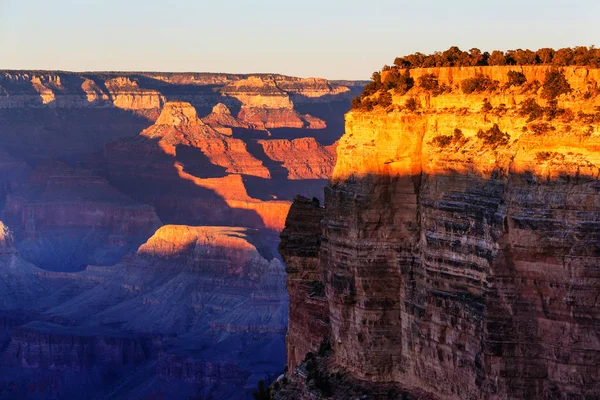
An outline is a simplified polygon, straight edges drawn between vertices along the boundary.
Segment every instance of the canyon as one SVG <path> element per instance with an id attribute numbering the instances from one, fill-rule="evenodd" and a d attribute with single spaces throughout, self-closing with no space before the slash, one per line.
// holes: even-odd
<path id="1" fill-rule="evenodd" d="M 286 264 L 290 305 L 287 339 L 287 373 L 272 386 L 274 399 L 408 399 L 579 399 L 600 397 L 600 235 L 599 69 L 586 67 L 514 66 L 416 68 L 405 71 L 413 85 L 405 89 L 383 89 L 363 96 L 368 107 L 357 107 L 347 114 L 345 132 L 337 145 L 337 161 L 322 203 L 299 196 L 292 205 L 281 237 L 280 252 Z M 464 81 L 489 82 L 487 87 L 466 93 Z M 514 84 L 509 81 L 509 72 L 522 74 L 523 82 Z M 567 89 L 549 96 L 558 80 Z M 382 84 L 395 69 L 381 71 Z M 435 89 L 424 87 L 426 82 L 435 81 Z M 387 92 L 392 100 L 382 102 Z"/>
<path id="2" fill-rule="evenodd" d="M 215 399 L 248 399 L 260 379 L 270 381 L 283 372 L 288 312 L 285 266 L 276 250 L 290 205 L 297 194 L 323 199 L 323 188 L 334 171 L 336 142 L 343 133 L 343 116 L 365 82 L 335 82 L 314 78 L 297 78 L 273 74 L 242 75 L 197 73 L 83 73 L 48 71 L 0 71 L 0 356 L 0 398 L 41 399 L 160 399 L 164 398 Z"/>

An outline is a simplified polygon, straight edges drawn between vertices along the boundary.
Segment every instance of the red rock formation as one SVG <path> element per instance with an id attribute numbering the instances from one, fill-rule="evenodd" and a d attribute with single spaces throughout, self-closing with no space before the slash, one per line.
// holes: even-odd
<path id="1" fill-rule="evenodd" d="M 258 143 L 262 145 L 265 153 L 270 159 L 282 163 L 282 166 L 288 170 L 288 174 L 287 179 L 293 180 L 312 179 L 328 179 L 332 176 L 333 168 L 335 164 L 335 156 L 336 145 L 326 146 L 320 145 L 315 138 L 309 137 L 291 140 L 260 140 Z"/>
<path id="2" fill-rule="evenodd" d="M 177 152 L 177 146 L 185 146 L 199 149 L 210 161 L 214 165 L 225 168 L 225 172 L 232 173 L 242 173 L 267 178 L 271 175 L 261 162 L 248 153 L 244 142 L 239 139 L 230 138 L 221 134 L 203 123 L 197 116 L 196 111 L 189 103 L 169 102 L 165 106 L 155 124 L 141 133 L 142 137 L 158 140 L 157 144 L 168 154 L 176 156 Z"/>
<path id="3" fill-rule="evenodd" d="M 558 98 L 559 107 L 571 110 L 573 118 L 547 118 L 531 122 L 519 107 L 528 97 L 546 105 L 537 90 L 516 87 L 466 96 L 454 86 L 436 97 L 418 87 L 392 100 L 399 110 L 387 112 L 379 107 L 370 112 L 352 111 L 346 117 L 346 132 L 338 145 L 338 158 L 330 186 L 326 190 L 325 213 L 319 265 L 325 281 L 333 350 L 330 368 L 344 370 L 353 378 L 371 383 L 394 383 L 410 392 L 424 391 L 436 399 L 499 399 L 595 397 L 600 396 L 600 308 L 596 298 L 600 286 L 598 221 L 600 217 L 597 167 L 600 163 L 597 127 L 588 125 L 584 116 L 600 104 L 600 97 L 587 92 L 599 82 L 600 69 L 565 68 L 565 76 L 574 91 Z M 511 67 L 410 70 L 413 77 L 432 72 L 453 85 L 478 74 L 502 78 Z M 545 67 L 520 67 L 529 81 L 542 80 L 549 69 Z M 313 335 L 309 327 L 294 334 L 288 348 L 305 346 L 304 336 Z M 299 236 L 315 234 L 313 225 L 285 228 Z M 294 260 L 294 265 L 314 269 L 314 255 Z M 402 107 L 410 97 L 420 100 L 421 110 L 412 111 Z M 305 316 L 311 310 L 297 305 L 289 316 Z M 492 111 L 481 112 L 484 97 L 492 104 Z M 542 123 L 548 128 L 541 132 L 533 125 Z M 446 146 L 437 137 L 449 136 Z M 299 290 L 289 295 L 293 299 L 302 295 Z"/>
<path id="4" fill-rule="evenodd" d="M 305 95 L 305 97 L 321 97 L 327 94 L 332 95 L 347 92 L 339 88 L 334 89 L 330 84 L 314 85 L 313 89 L 304 87 L 302 80 L 290 82 L 286 85 L 282 85 L 283 79 L 272 76 L 254 76 L 246 79 L 230 83 L 222 89 L 224 93 L 241 101 L 242 105 L 238 118 L 257 127 L 272 128 L 297 128 L 322 129 L 326 127 L 324 121 L 309 115 L 301 115 L 294 108 L 294 104 L 290 97 L 292 93 Z M 285 90 L 282 86 L 286 86 Z"/>
<path id="5" fill-rule="evenodd" d="M 105 148 L 105 157 L 113 179 L 122 182 L 122 190 L 127 191 L 132 189 L 129 182 L 136 181 L 137 185 L 132 192 L 137 198 L 156 207 L 160 216 L 171 222 L 194 222 L 211 225 L 242 225 L 250 227 L 282 230 L 290 201 L 264 201 L 248 196 L 241 174 L 270 178 L 270 173 L 263 163 L 251 155 L 242 140 L 228 137 L 217 132 L 197 118 L 194 108 L 186 103 L 167 103 L 156 124 L 141 133 L 137 138 L 108 144 Z M 212 172 L 221 176 L 215 177 L 198 177 Z M 190 154 L 193 149 L 198 149 L 200 154 Z M 201 153 L 208 162 L 202 163 Z M 170 189 L 156 191 L 160 187 Z"/>
<path id="6" fill-rule="evenodd" d="M 255 129 L 259 130 L 260 128 L 242 121 L 232 116 L 231 112 L 227 106 L 222 103 L 220 103 L 213 107 L 212 113 L 203 118 L 202 121 L 220 133 L 228 136 L 232 135 L 232 128 L 250 129 L 249 130 Z"/>
<path id="7" fill-rule="evenodd" d="M 121 138 L 129 138 L 146 128 L 159 117 L 162 108 L 167 101 L 180 101 L 192 103 L 203 116 L 219 103 L 236 109 L 245 108 L 244 114 L 255 120 L 259 125 L 249 124 L 258 130 L 267 127 L 298 127 L 323 128 L 325 122 L 307 115 L 301 115 L 294 106 L 294 102 L 304 106 L 342 102 L 344 108 L 319 115 L 324 121 L 345 112 L 353 95 L 348 87 L 319 79 L 304 79 L 273 75 L 245 75 L 176 73 L 74 73 L 27 71 L 1 71 L 0 76 L 0 89 L 4 94 L 0 100 L 0 123 L 3 127 L 3 145 L 16 150 L 16 154 L 25 158 L 45 159 L 49 156 L 73 155 L 99 151 L 105 143 Z M 229 134 L 231 125 L 213 125 L 214 129 L 224 134 Z M 238 122 L 244 125 L 252 121 Z"/>

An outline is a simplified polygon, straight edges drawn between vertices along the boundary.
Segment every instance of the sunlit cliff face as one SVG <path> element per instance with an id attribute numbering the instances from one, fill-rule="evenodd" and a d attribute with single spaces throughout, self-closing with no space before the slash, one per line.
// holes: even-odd
<path id="1" fill-rule="evenodd" d="M 498 168 L 516 173 L 532 172 L 541 178 L 555 178 L 561 174 L 597 176 L 600 163 L 599 129 L 597 123 L 590 123 L 589 117 L 598 112 L 600 96 L 590 96 L 597 88 L 600 81 L 600 69 L 567 67 L 562 70 L 573 92 L 558 97 L 556 106 L 561 112 L 554 118 L 543 117 L 533 120 L 523 111 L 523 103 L 532 98 L 540 107 L 549 107 L 549 101 L 542 96 L 541 83 L 551 68 L 542 66 L 518 67 L 478 67 L 415 69 L 410 71 L 416 85 L 405 95 L 393 95 L 393 106 L 386 110 L 376 107 L 372 112 L 352 111 L 346 117 L 346 133 L 340 141 L 333 180 L 339 182 L 351 177 L 363 177 L 367 175 L 401 176 L 423 173 L 430 174 L 475 173 L 486 177 Z M 461 81 L 478 75 L 486 76 L 499 82 L 498 90 L 465 94 L 460 89 Z M 501 132 L 509 135 L 508 143 L 496 145 L 487 143 L 477 136 L 478 131 L 491 129 L 496 123 Z M 419 77 L 427 74 L 436 74 L 440 85 L 445 85 L 449 90 L 437 95 L 418 87 Z M 507 72 L 512 70 L 522 72 L 527 80 L 526 85 L 507 87 Z M 452 137 L 458 128 L 463 136 L 443 146 L 436 143 L 436 138 L 442 136 Z M 403 107 L 409 99 L 415 99 L 418 106 L 413 112 Z M 483 111 L 485 101 L 489 103 L 491 110 Z"/>
<path id="2" fill-rule="evenodd" d="M 556 96 L 547 96 L 546 75 L 555 71 L 548 67 L 478 67 L 409 70 L 416 85 L 403 94 L 392 89 L 390 102 L 380 90 L 369 97 L 376 105 L 360 103 L 346 115 L 346 130 L 338 145 L 333 177 L 325 192 L 325 209 L 305 198 L 294 201 L 282 238 L 281 253 L 289 268 L 290 316 L 287 347 L 290 370 L 309 352 L 318 353 L 324 339 L 332 344 L 327 366 L 331 384 L 338 369 L 355 379 L 369 382 L 368 390 L 393 382 L 419 398 L 454 399 L 558 398 L 597 396 L 600 310 L 598 301 L 600 246 L 600 91 L 600 70 L 574 67 L 558 69 L 569 88 Z M 464 80 L 482 77 L 494 82 L 495 89 L 463 91 Z M 441 88 L 437 92 L 420 87 L 420 77 L 433 73 Z M 510 70 L 523 73 L 524 83 L 507 86 Z M 343 394 L 349 381 L 344 379 L 337 387 Z M 307 292 L 306 287 L 323 290 Z"/>

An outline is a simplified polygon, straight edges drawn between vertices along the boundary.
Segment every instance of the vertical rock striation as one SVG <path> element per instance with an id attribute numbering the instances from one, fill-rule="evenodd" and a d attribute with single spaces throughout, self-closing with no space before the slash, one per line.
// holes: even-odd
<path id="1" fill-rule="evenodd" d="M 600 104 L 600 97 L 589 90 L 598 84 L 599 70 L 566 67 L 563 72 L 572 90 L 552 103 L 543 98 L 539 86 L 507 87 L 469 95 L 459 92 L 460 81 L 482 75 L 499 82 L 510 68 L 489 67 L 412 70 L 414 78 L 432 72 L 450 88 L 436 96 L 417 86 L 404 95 L 394 94 L 392 108 L 350 112 L 346 117 L 346 133 L 339 142 L 333 179 L 326 191 L 319 265 L 315 265 L 315 243 L 308 243 L 304 257 L 289 238 L 314 235 L 315 228 L 290 212 L 282 240 L 282 253 L 294 270 L 315 270 L 315 276 L 323 276 L 331 333 L 321 338 L 331 340 L 333 351 L 331 367 L 369 384 L 393 384 L 414 393 L 422 390 L 437 399 L 595 398 L 600 395 L 600 267 L 600 201 L 598 127 L 589 118 Z M 288 352 L 290 368 L 302 358 L 289 349 L 315 349 L 305 342 L 315 332 L 304 322 L 312 307 L 293 300 L 305 295 L 292 274 L 288 286 L 291 300 Z M 522 109 L 529 98 L 549 109 L 561 112 L 533 118 Z M 517 67 L 529 82 L 543 81 L 549 67 Z M 291 208 L 297 212 L 307 207 L 302 198 Z M 408 99 L 415 99 L 417 108 L 403 107 Z M 482 111 L 484 102 L 492 106 Z"/>
<path id="2" fill-rule="evenodd" d="M 320 223 L 324 215 L 324 210 L 316 199 L 310 200 L 303 197 L 297 197 L 290 210 L 286 222 L 286 227 L 281 234 L 281 240 L 279 250 L 286 264 L 286 271 L 288 275 L 287 288 L 290 295 L 290 310 L 287 337 L 287 365 L 292 370 L 304 357 L 308 352 L 317 350 L 320 344 L 329 334 L 329 320 L 327 302 L 321 269 L 319 265 L 319 255 L 321 231 Z"/>

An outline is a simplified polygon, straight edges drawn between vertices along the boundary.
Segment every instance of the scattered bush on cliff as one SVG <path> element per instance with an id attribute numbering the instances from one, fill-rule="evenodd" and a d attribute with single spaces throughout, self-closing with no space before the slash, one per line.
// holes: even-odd
<path id="1" fill-rule="evenodd" d="M 392 105 L 393 102 L 391 94 L 387 91 L 384 90 L 379 96 L 377 100 L 377 105 L 379 105 L 385 108 L 387 108 Z"/>
<path id="2" fill-rule="evenodd" d="M 418 78 L 418 86 L 426 90 L 433 91 L 435 92 L 439 90 L 439 86 L 437 77 L 433 74 L 426 74 Z"/>
<path id="3" fill-rule="evenodd" d="M 448 145 L 452 144 L 453 140 L 453 137 L 449 135 L 438 135 L 432 139 L 431 144 L 436 147 L 443 148 L 447 147 Z"/>
<path id="4" fill-rule="evenodd" d="M 559 96 L 563 94 L 570 93 L 572 90 L 562 71 L 557 70 L 553 70 L 548 73 L 545 78 L 542 88 L 542 97 L 548 99 L 554 99 Z"/>
<path id="5" fill-rule="evenodd" d="M 593 114 L 582 112 L 584 111 L 580 111 L 577 116 L 583 123 L 588 124 L 600 124 L 600 107 L 596 107 L 597 112 Z"/>
<path id="6" fill-rule="evenodd" d="M 510 135 L 508 133 L 502 132 L 497 124 L 494 124 L 493 127 L 485 131 L 480 129 L 477 134 L 477 138 L 483 140 L 484 144 L 489 145 L 495 147 L 502 145 L 507 145 L 510 139 Z"/>
<path id="7" fill-rule="evenodd" d="M 330 381 L 331 377 L 328 373 L 324 372 L 319 369 L 318 361 L 313 352 L 309 352 L 306 356 L 305 361 L 305 366 L 307 373 L 306 382 L 308 383 L 313 382 L 315 387 L 320 391 L 324 397 L 331 397 L 333 394 L 333 386 Z"/>
<path id="8" fill-rule="evenodd" d="M 508 87 L 513 86 L 521 86 L 527 82 L 527 80 L 524 74 L 520 72 L 516 71 L 510 71 L 507 73 L 508 81 Z"/>
<path id="9" fill-rule="evenodd" d="M 392 98 L 390 93 L 388 93 L 382 80 L 380 72 L 374 72 L 369 83 L 364 88 L 362 94 L 352 99 L 351 105 L 353 109 L 357 109 L 369 111 L 373 109 L 376 106 L 380 105 L 385 108 L 389 107 L 392 103 Z M 368 98 L 378 92 L 380 92 L 379 96 L 375 99 Z"/>
<path id="10" fill-rule="evenodd" d="M 482 108 L 482 112 L 488 112 L 492 110 L 494 108 L 486 97 L 483 102 Z"/>
<path id="11" fill-rule="evenodd" d="M 408 69 L 405 69 L 403 73 L 397 68 L 392 68 L 388 73 L 385 78 L 383 82 L 383 88 L 385 91 L 395 89 L 397 93 L 403 95 L 414 86 L 414 79 L 410 77 Z"/>
<path id="12" fill-rule="evenodd" d="M 537 103 L 534 98 L 529 98 L 521 103 L 520 111 L 521 115 L 528 115 L 528 123 L 538 118 L 542 118 L 544 114 L 544 108 Z"/>
<path id="13" fill-rule="evenodd" d="M 413 112 L 420 108 L 420 103 L 416 98 L 412 97 L 405 102 L 405 108 Z"/>
<path id="14" fill-rule="evenodd" d="M 474 76 L 476 77 L 464 79 L 461 83 L 461 88 L 464 94 L 470 94 L 476 92 L 490 91 L 495 89 L 497 86 L 497 81 L 493 81 L 489 78 L 485 76 L 481 75 Z"/>
<path id="15" fill-rule="evenodd" d="M 460 144 L 464 141 L 464 136 L 461 130 L 455 127 L 453 135 L 439 135 L 433 138 L 430 144 L 436 147 L 443 148 L 447 147 L 447 146 L 456 144 Z"/>
<path id="16" fill-rule="evenodd" d="M 530 127 L 532 131 L 535 135 L 542 135 L 552 130 L 555 130 L 556 128 L 546 123 L 537 123 L 539 124 L 534 124 Z"/>
<path id="17" fill-rule="evenodd" d="M 503 52 L 498 50 L 494 50 L 491 54 L 488 59 L 488 65 L 491 66 L 503 66 L 507 64 L 507 60 Z"/>
<path id="18" fill-rule="evenodd" d="M 536 155 L 536 161 L 538 162 L 542 162 L 546 161 L 550 159 L 554 153 L 550 152 L 537 152 Z"/>
<path id="19" fill-rule="evenodd" d="M 536 52 L 537 58 L 541 64 L 551 64 L 553 58 L 555 53 L 554 49 L 548 48 L 541 48 Z"/>
<path id="20" fill-rule="evenodd" d="M 567 66 L 572 65 L 581 66 L 600 67 L 600 48 L 582 46 L 571 48 L 564 48 L 556 51 L 549 48 L 543 48 L 536 51 L 519 49 L 505 51 L 495 50 L 490 53 L 474 48 L 467 52 L 455 46 L 445 51 L 431 54 L 416 53 L 401 57 L 397 57 L 394 62 L 397 67 L 402 68 L 460 67 L 467 66 L 537 65 L 546 65 Z"/>

